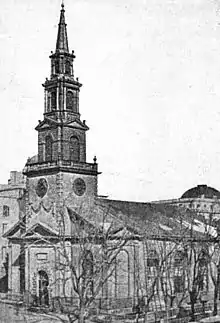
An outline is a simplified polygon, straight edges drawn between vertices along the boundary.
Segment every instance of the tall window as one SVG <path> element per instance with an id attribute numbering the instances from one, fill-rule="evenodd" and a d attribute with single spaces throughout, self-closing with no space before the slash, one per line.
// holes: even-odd
<path id="1" fill-rule="evenodd" d="M 124 298 L 129 297 L 130 293 L 130 289 L 129 264 L 129 255 L 127 251 L 123 250 L 118 254 L 116 261 L 116 294 L 118 298 Z"/>
<path id="2" fill-rule="evenodd" d="M 7 223 L 3 223 L 2 226 L 2 234 L 4 234 L 6 232 L 8 224 Z"/>
<path id="3" fill-rule="evenodd" d="M 68 90 L 67 92 L 66 99 L 66 107 L 69 111 L 70 110 L 74 112 L 77 112 L 78 108 L 78 95 L 77 91 L 72 91 Z"/>
<path id="4" fill-rule="evenodd" d="M 208 253 L 206 250 L 202 250 L 199 252 L 198 259 L 198 272 L 197 277 L 199 290 L 203 291 L 204 290 L 207 288 L 207 274 L 209 258 Z"/>
<path id="5" fill-rule="evenodd" d="M 93 294 L 93 275 L 94 267 L 93 269 L 94 264 L 93 255 L 91 251 L 89 250 L 85 250 L 83 256 L 82 268 L 82 272 L 84 288 L 87 289 L 87 296 L 92 296 Z"/>
<path id="6" fill-rule="evenodd" d="M 77 112 L 78 110 L 78 98 L 79 92 L 75 91 L 74 90 L 73 101 L 73 112 Z"/>
<path id="7" fill-rule="evenodd" d="M 51 108 L 52 110 L 56 110 L 57 103 L 56 92 L 57 91 L 52 91 L 51 94 Z"/>
<path id="8" fill-rule="evenodd" d="M 45 139 L 45 157 L 46 161 L 52 161 L 52 157 L 53 153 L 52 148 L 52 140 L 51 136 L 47 136 Z"/>
<path id="9" fill-rule="evenodd" d="M 7 250 L 5 246 L 3 246 L 2 249 L 2 260 L 5 260 L 6 256 L 6 250 Z"/>
<path id="10" fill-rule="evenodd" d="M 55 64 L 55 73 L 58 74 L 59 72 L 59 61 L 56 61 Z"/>
<path id="11" fill-rule="evenodd" d="M 68 60 L 65 65 L 65 73 L 71 75 L 71 64 Z"/>
<path id="12" fill-rule="evenodd" d="M 9 206 L 5 205 L 3 205 L 3 217 L 8 217 L 9 215 Z"/>
<path id="13" fill-rule="evenodd" d="M 6 246 L 3 246 L 2 248 L 2 252 L 1 257 L 3 261 L 5 260 L 6 256 Z"/>
<path id="14" fill-rule="evenodd" d="M 72 110 L 73 106 L 73 92 L 71 91 L 67 91 L 66 102 L 66 108 L 70 110 Z"/>
<path id="15" fill-rule="evenodd" d="M 70 139 L 70 160 L 72 161 L 76 161 L 77 163 L 80 159 L 80 147 L 79 140 L 76 136 L 72 136 Z"/>

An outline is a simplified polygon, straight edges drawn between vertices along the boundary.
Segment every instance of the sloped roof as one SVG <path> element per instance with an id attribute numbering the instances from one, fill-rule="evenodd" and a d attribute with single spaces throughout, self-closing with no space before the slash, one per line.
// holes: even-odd
<path id="1" fill-rule="evenodd" d="M 108 209 L 115 212 L 115 216 L 121 218 L 127 226 L 142 235 L 149 237 L 162 237 L 166 238 L 183 235 L 184 232 L 185 237 L 204 238 L 204 230 L 201 229 L 201 217 L 192 211 L 183 209 L 172 205 L 162 204 L 145 203 L 125 201 L 98 198 L 96 202 L 96 207 L 110 208 Z"/>
<path id="2" fill-rule="evenodd" d="M 5 238 L 9 238 L 16 235 L 16 236 L 20 236 L 21 234 L 21 229 L 25 229 L 25 225 L 24 220 L 20 220 L 18 221 L 5 232 L 2 236 Z"/>

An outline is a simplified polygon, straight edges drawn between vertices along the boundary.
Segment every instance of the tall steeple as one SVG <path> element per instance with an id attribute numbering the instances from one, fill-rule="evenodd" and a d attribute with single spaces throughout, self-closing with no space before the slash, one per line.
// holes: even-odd
<path id="1" fill-rule="evenodd" d="M 69 52 L 66 22 L 65 21 L 65 14 L 64 5 L 62 2 L 57 37 L 55 53 L 51 52 L 50 58 L 51 60 L 51 73 L 50 80 L 46 79 L 46 81 L 43 85 L 45 89 L 45 115 L 53 119 L 62 121 L 76 118 L 80 119 L 79 108 L 79 95 L 80 87 L 82 86 L 74 76 L 73 62 L 75 57 L 74 52 L 75 51 Z"/>
<path id="2" fill-rule="evenodd" d="M 89 129 L 84 121 L 82 122 L 80 118 L 79 107 L 79 94 L 82 84 L 79 83 L 78 79 L 74 77 L 73 63 L 75 56 L 73 50 L 70 54 L 68 45 L 67 30 L 65 19 L 65 14 L 64 5 L 62 2 L 59 22 L 55 52 L 50 54 L 51 64 L 51 74 L 49 80 L 48 77 L 43 85 L 45 101 L 44 108 L 44 120 L 40 121 L 36 129 L 38 132 L 38 162 L 57 161 L 67 161 L 81 163 L 86 163 L 86 131 Z"/>
<path id="3" fill-rule="evenodd" d="M 64 3 L 61 4 L 61 9 L 59 25 L 57 38 L 56 47 L 56 53 L 65 53 L 63 52 L 69 53 L 68 41 L 66 24 L 65 21 L 65 16 Z"/>
<path id="4" fill-rule="evenodd" d="M 39 205 L 43 205 L 42 200 L 46 201 L 46 205 L 55 205 L 54 208 L 57 218 L 62 211 L 67 197 L 71 197 L 75 207 L 76 203 L 82 204 L 82 199 L 90 199 L 97 196 L 97 185 L 98 165 L 95 157 L 92 163 L 87 163 L 86 152 L 86 131 L 89 129 L 86 124 L 85 120 L 81 121 L 79 110 L 79 93 L 82 85 L 74 75 L 73 67 L 73 63 L 75 56 L 73 51 L 69 53 L 64 6 L 62 3 L 61 9 L 55 51 L 50 54 L 51 68 L 50 77 L 47 77 L 43 85 L 44 89 L 44 109 L 43 120 L 38 122 L 36 129 L 38 133 L 38 154 L 27 161 L 25 168 L 23 172 L 27 177 L 28 196 L 27 197 L 27 215 L 32 214 L 31 205 L 35 205 L 39 201 Z M 45 218 L 54 212 L 52 211 L 44 212 Z"/>

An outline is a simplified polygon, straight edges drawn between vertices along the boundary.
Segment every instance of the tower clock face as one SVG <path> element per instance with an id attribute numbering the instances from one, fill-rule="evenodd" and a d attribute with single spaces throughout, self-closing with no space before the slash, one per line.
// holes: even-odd
<path id="1" fill-rule="evenodd" d="M 39 179 L 37 184 L 36 187 L 36 193 L 39 197 L 43 198 L 47 192 L 48 188 L 48 184 L 45 178 L 40 178 L 42 179 Z"/>
<path id="2" fill-rule="evenodd" d="M 81 196 L 85 193 L 86 189 L 86 184 L 84 180 L 80 178 L 78 178 L 74 180 L 73 185 L 73 190 L 76 195 Z"/>

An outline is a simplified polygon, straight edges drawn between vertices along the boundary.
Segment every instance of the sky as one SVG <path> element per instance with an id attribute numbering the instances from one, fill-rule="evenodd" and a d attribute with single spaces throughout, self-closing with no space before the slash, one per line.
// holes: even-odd
<path id="1" fill-rule="evenodd" d="M 220 0 L 65 0 L 66 18 L 70 50 L 74 49 L 76 56 L 74 64 L 75 74 L 83 85 L 80 94 L 80 112 L 90 128 L 87 134 L 87 161 L 91 163 L 96 154 L 101 173 L 99 177 L 99 194 L 118 199 L 140 201 L 178 198 L 188 189 L 199 184 L 206 184 L 220 190 Z M 0 162 L 0 182 L 6 184 L 10 170 L 22 170 L 27 159 L 37 153 L 37 132 L 33 129 L 43 117 L 44 100 L 42 84 L 50 73 L 50 53 L 55 47 L 61 0 L 0 0 L 0 109 L 1 113 L 0 142 L 1 157 Z"/>

